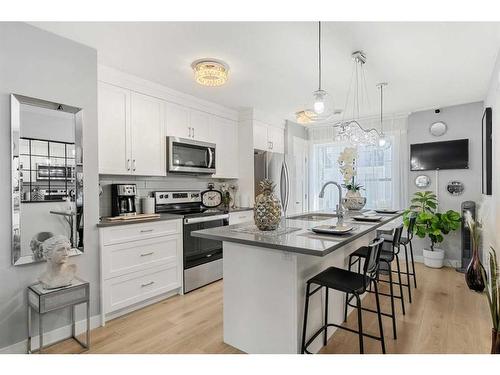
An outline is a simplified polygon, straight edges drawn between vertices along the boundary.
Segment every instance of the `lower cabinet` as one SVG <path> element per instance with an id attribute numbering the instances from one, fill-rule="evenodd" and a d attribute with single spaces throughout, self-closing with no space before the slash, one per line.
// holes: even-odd
<path id="1" fill-rule="evenodd" d="M 101 304 L 103 308 L 102 319 L 104 321 L 147 305 L 149 301 L 153 302 L 162 295 L 180 293 L 182 289 L 182 220 L 172 220 L 100 228 L 101 256 Z"/>

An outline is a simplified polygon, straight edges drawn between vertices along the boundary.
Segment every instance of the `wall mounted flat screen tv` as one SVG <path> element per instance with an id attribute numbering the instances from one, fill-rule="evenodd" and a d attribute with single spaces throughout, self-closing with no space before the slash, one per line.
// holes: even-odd
<path id="1" fill-rule="evenodd" d="M 410 145 L 410 165 L 412 171 L 432 170 L 443 169 L 468 169 L 469 165 L 469 139 L 461 139 L 459 140 L 414 144 Z"/>

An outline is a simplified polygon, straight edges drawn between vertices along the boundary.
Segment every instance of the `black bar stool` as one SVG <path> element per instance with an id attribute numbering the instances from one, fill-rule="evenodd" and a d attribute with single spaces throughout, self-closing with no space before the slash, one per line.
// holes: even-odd
<path id="1" fill-rule="evenodd" d="M 398 253 L 399 253 L 399 245 L 403 228 L 403 224 L 394 229 L 390 251 L 381 249 L 380 262 L 386 264 L 389 280 L 384 280 L 378 277 L 377 278 L 377 282 L 382 282 L 389 283 L 390 293 L 377 292 L 380 295 L 390 297 L 391 303 L 391 313 L 389 314 L 384 312 L 380 314 L 392 318 L 393 334 L 394 339 L 397 339 L 396 324 L 396 318 L 394 300 L 396 298 L 401 300 L 402 311 L 404 315 L 405 313 L 403 286 L 401 276 Z M 358 272 L 360 272 L 361 263 L 361 259 L 368 259 L 368 254 L 364 248 L 360 248 L 351 254 L 349 258 L 349 269 L 350 271 L 352 266 L 358 263 Z M 396 258 L 397 270 L 399 282 L 394 282 L 392 276 L 393 271 L 391 265 Z M 346 296 L 344 315 L 344 320 L 347 321 L 347 312 L 348 306 L 352 298 L 347 295 Z M 399 285 L 400 293 L 399 295 L 395 295 L 393 286 L 394 284 Z M 353 261 L 354 256 L 356 259 Z M 368 292 L 372 292 L 370 289 Z"/>
<path id="2" fill-rule="evenodd" d="M 303 327 L 301 352 L 311 354 L 306 348 L 323 332 L 323 345 L 327 344 L 327 328 L 332 326 L 359 334 L 360 355 L 364 353 L 363 336 L 369 337 L 373 339 L 381 341 L 382 351 L 385 355 L 385 345 L 377 284 L 378 270 L 383 239 L 375 239 L 372 243 L 360 249 L 365 249 L 367 255 L 362 274 L 335 267 L 330 267 L 308 280 L 307 283 Z M 357 302 L 358 318 L 358 330 L 353 329 L 332 323 L 328 323 L 328 295 L 329 289 L 332 289 L 351 294 L 355 296 Z M 363 333 L 362 320 L 362 309 L 360 295 L 366 292 L 373 282 L 375 292 L 380 335 L 379 337 L 369 334 Z M 309 297 L 313 295 L 324 287 L 326 288 L 325 301 L 325 306 L 324 325 L 306 342 L 307 323 L 309 302 Z M 311 284 L 315 284 L 320 286 L 310 292 Z"/>
<path id="3" fill-rule="evenodd" d="M 414 256 L 412 244 L 412 240 L 414 235 L 414 229 L 416 221 L 416 214 L 412 214 L 409 218 L 406 237 L 402 236 L 400 242 L 404 247 L 405 252 L 406 272 L 401 272 L 407 276 L 407 280 L 409 295 L 409 300 L 411 303 L 410 279 L 410 275 L 413 279 L 414 287 L 417 288 L 416 275 L 415 269 Z M 392 243 L 393 240 L 392 235 L 382 234 L 384 235 L 379 236 L 386 241 Z M 408 249 L 410 254 L 411 260 L 411 270 L 409 270 Z"/>

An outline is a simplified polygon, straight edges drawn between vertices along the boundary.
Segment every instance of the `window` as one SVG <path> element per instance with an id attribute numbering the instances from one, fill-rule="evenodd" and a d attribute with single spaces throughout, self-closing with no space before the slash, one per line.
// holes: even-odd
<path id="1" fill-rule="evenodd" d="M 373 146 L 357 146 L 358 153 L 356 182 L 363 185 L 362 195 L 367 198 L 366 208 L 373 208 L 385 206 L 391 206 L 393 201 L 393 178 L 392 174 L 393 168 L 392 156 L 393 152 L 390 146 L 386 151 Z M 340 153 L 350 145 L 344 144 L 331 143 L 327 144 L 314 144 L 312 148 L 311 163 L 310 167 L 311 171 L 311 206 L 315 209 L 334 209 L 338 201 L 338 193 L 334 186 L 326 191 L 323 201 L 318 198 L 319 193 L 323 184 L 328 181 L 335 181 L 343 184 L 343 178 L 339 170 L 338 162 L 337 161 Z"/>

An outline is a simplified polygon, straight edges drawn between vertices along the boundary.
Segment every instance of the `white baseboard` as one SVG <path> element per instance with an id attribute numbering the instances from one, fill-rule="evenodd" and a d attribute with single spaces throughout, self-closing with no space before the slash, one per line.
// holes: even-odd
<path id="1" fill-rule="evenodd" d="M 44 347 L 65 339 L 71 337 L 72 329 L 71 324 L 45 333 L 43 336 L 44 340 Z M 27 338 L 25 340 L 3 348 L 0 348 L 0 354 L 26 354 L 27 350 Z M 90 330 L 101 326 L 101 315 L 96 315 L 91 317 L 90 322 Z M 81 320 L 76 322 L 76 333 L 77 335 L 85 332 L 86 326 L 86 320 Z M 39 348 L 39 336 L 32 336 L 32 349 L 35 350 Z"/>

